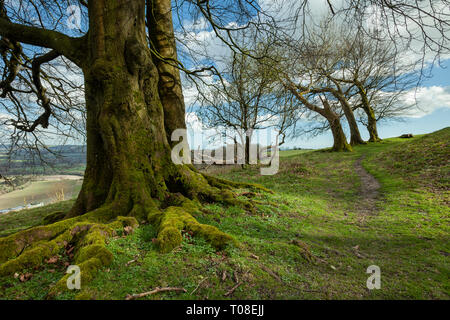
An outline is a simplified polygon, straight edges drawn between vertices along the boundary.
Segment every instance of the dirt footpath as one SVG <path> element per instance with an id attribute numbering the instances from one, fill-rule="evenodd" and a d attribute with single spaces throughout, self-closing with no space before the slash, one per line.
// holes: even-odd
<path id="1" fill-rule="evenodd" d="M 362 161 L 364 157 L 360 157 L 355 163 L 355 170 L 361 180 L 360 195 L 362 199 L 358 208 L 362 215 L 366 215 L 375 214 L 377 210 L 376 206 L 376 202 L 379 196 L 379 190 L 381 186 L 379 182 L 370 174 L 366 170 L 362 165 Z"/>

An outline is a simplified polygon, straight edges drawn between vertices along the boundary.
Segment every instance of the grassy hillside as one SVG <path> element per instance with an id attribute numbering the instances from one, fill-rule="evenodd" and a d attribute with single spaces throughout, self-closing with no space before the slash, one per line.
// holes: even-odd
<path id="1" fill-rule="evenodd" d="M 169 254 L 159 254 L 152 241 L 157 231 L 150 225 L 142 225 L 130 236 L 119 235 L 109 240 L 108 247 L 114 255 L 114 262 L 99 273 L 93 282 L 83 287 L 83 296 L 98 299 L 124 299 L 126 295 L 148 291 L 158 286 L 184 287 L 188 293 L 159 293 L 146 299 L 449 299 L 450 285 L 449 255 L 450 251 L 449 179 L 450 127 L 435 133 L 410 139 L 387 139 L 381 143 L 357 147 L 353 153 L 334 153 L 315 151 L 287 154 L 282 157 L 279 173 L 274 176 L 260 176 L 257 168 L 235 169 L 221 175 L 226 178 L 238 181 L 258 182 L 273 190 L 275 194 L 251 194 L 244 190 L 237 191 L 241 198 L 252 197 L 258 208 L 257 214 L 248 214 L 238 207 L 226 207 L 216 204 L 206 205 L 204 214 L 196 218 L 201 222 L 211 224 L 232 235 L 238 240 L 239 245 L 218 253 L 202 239 L 185 234 L 182 245 Z M 0 278 L 0 299 L 35 299 L 44 298 L 48 290 L 65 272 L 66 257 L 62 255 L 56 263 L 47 263 L 37 270 L 29 270 L 33 275 L 31 279 L 23 283 L 14 278 Z M 370 290 L 366 288 L 367 269 L 372 264 L 381 268 L 381 290 Z M 0 217 L 7 222 L 9 229 L 17 230 L 25 220 Z M 62 299 L 75 297 L 77 293 L 71 292 L 58 297 Z M 381 185 L 371 182 L 366 170 L 375 177 Z M 27 225 L 38 224 L 44 215 L 40 210 L 40 217 Z M 2 233 L 7 235 L 8 229 L 2 229 Z"/>
<path id="2" fill-rule="evenodd" d="M 0 214 L 0 237 L 6 236 L 19 231 L 35 226 L 43 224 L 44 218 L 48 216 L 57 211 L 67 212 L 71 207 L 74 203 L 74 200 L 68 200 L 55 203 L 42 207 L 35 208 L 12 212 L 5 214 Z"/>
<path id="3" fill-rule="evenodd" d="M 388 148 L 376 154 L 372 163 L 382 167 L 385 173 L 391 175 L 402 176 L 405 181 L 414 185 L 414 187 L 422 186 L 428 189 L 435 189 L 448 190 L 450 186 L 450 161 L 449 154 L 450 128 L 446 128 L 432 134 L 420 136 L 409 143 L 396 144 L 396 148 Z M 402 139 L 391 139 L 390 142 L 401 142 Z"/>

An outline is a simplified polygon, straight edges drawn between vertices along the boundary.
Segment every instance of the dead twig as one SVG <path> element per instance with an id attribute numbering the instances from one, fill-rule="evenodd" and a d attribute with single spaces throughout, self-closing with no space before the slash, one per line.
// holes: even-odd
<path id="1" fill-rule="evenodd" d="M 264 265 L 262 264 L 260 264 L 260 268 L 266 272 L 278 281 L 281 282 L 283 282 L 278 274 L 273 271 Z"/>
<path id="2" fill-rule="evenodd" d="M 199 282 L 199 283 L 195 289 L 191 292 L 191 296 L 194 292 L 195 293 L 202 283 L 208 279 L 208 277 L 205 278 Z"/>
<path id="3" fill-rule="evenodd" d="M 137 261 L 138 260 L 134 259 L 129 261 L 124 265 L 127 267 L 131 264 Z"/>
<path id="4" fill-rule="evenodd" d="M 251 255 L 250 253 L 250 257 L 256 260 L 259 260 L 259 257 L 256 255 L 252 253 Z"/>
<path id="5" fill-rule="evenodd" d="M 243 283 L 239 282 L 236 285 L 231 288 L 228 292 L 223 295 L 226 297 L 227 297 L 234 293 L 234 291 Z"/>
<path id="6" fill-rule="evenodd" d="M 134 294 L 132 295 L 128 294 L 125 299 L 126 300 L 130 300 L 139 298 L 155 294 L 160 292 L 173 291 L 178 291 L 186 293 L 187 292 L 186 289 L 182 288 L 172 287 L 156 287 L 155 289 L 151 291 L 138 294 Z"/>

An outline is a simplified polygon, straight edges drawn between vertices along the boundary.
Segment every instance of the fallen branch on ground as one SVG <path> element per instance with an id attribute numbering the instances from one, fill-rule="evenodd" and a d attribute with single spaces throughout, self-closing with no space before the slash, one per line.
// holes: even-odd
<path id="1" fill-rule="evenodd" d="M 155 289 L 151 291 L 138 294 L 128 295 L 126 296 L 125 300 L 130 300 L 139 298 L 155 294 L 160 292 L 173 291 L 180 291 L 185 293 L 187 292 L 186 289 L 182 288 L 172 287 L 156 287 Z"/>
<path id="2" fill-rule="evenodd" d="M 278 274 L 271 270 L 269 268 L 262 264 L 259 264 L 260 268 L 266 272 L 278 281 L 281 282 L 283 282 L 279 276 Z"/>
<path id="3" fill-rule="evenodd" d="M 129 261 L 124 265 L 127 267 L 138 260 L 134 259 Z"/>
<path id="4" fill-rule="evenodd" d="M 226 297 L 230 296 L 230 295 L 243 283 L 239 282 L 234 286 L 226 293 L 223 295 Z"/>
<path id="5" fill-rule="evenodd" d="M 195 293 L 202 283 L 208 279 L 208 277 L 205 278 L 199 282 L 199 283 L 196 288 L 192 291 L 190 295 L 193 295 L 191 294 Z"/>

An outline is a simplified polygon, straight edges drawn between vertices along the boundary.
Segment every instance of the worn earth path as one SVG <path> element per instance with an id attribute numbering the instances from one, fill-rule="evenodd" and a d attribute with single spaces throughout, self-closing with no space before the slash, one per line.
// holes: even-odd
<path id="1" fill-rule="evenodd" d="M 379 196 L 379 190 L 381 186 L 379 182 L 369 173 L 366 170 L 362 165 L 364 155 L 355 162 L 355 170 L 361 181 L 360 191 L 360 195 L 361 199 L 358 205 L 358 211 L 362 216 L 373 215 L 377 212 L 376 202 Z"/>

